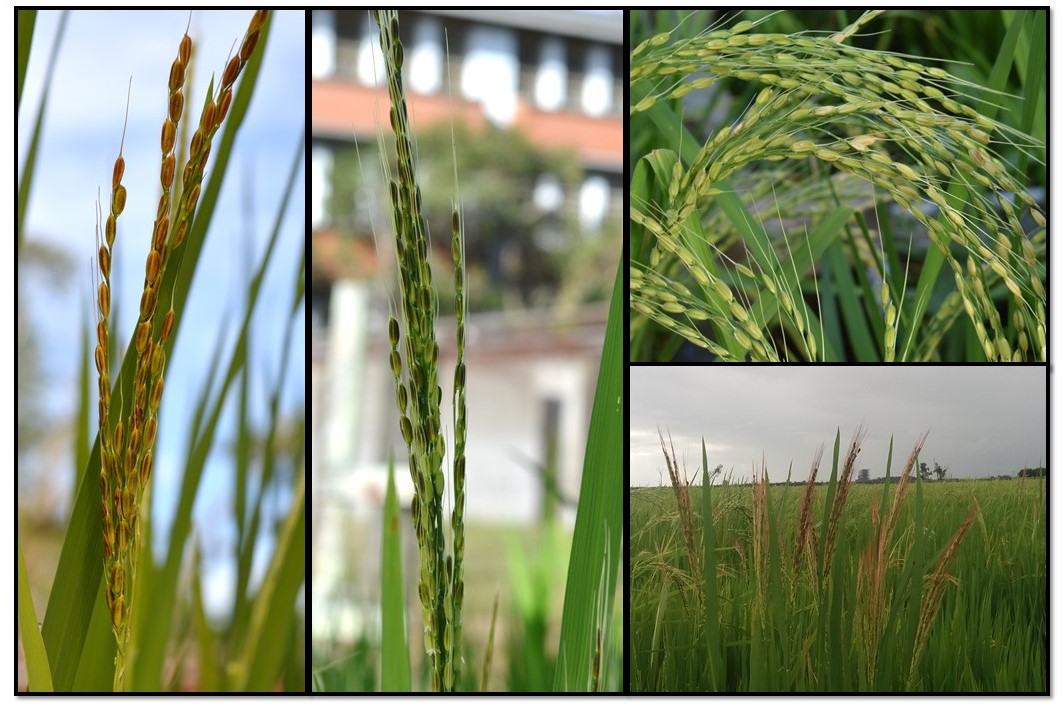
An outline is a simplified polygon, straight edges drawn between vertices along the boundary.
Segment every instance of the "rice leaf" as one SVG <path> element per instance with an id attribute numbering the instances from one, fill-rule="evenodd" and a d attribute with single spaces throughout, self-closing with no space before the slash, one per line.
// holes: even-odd
<path id="1" fill-rule="evenodd" d="M 28 690 L 36 692 L 53 692 L 51 672 L 33 602 L 21 544 L 18 544 L 18 613 L 19 629 L 25 658 L 28 681 Z"/>
<path id="2" fill-rule="evenodd" d="M 75 691 L 94 692 L 110 691 L 113 687 L 114 659 L 115 652 L 110 613 L 106 603 L 105 593 L 106 585 L 101 583 L 91 610 L 88 626 L 88 640 L 80 658 L 73 680 Z"/>
<path id="3" fill-rule="evenodd" d="M 17 41 L 18 63 L 17 96 L 17 108 L 20 106 L 26 72 L 29 60 L 36 17 L 36 10 L 21 10 L 17 10 Z"/>
<path id="4" fill-rule="evenodd" d="M 191 513 L 208 456 L 213 445 L 219 421 L 230 390 L 247 361 L 247 342 L 251 321 L 257 309 L 262 282 L 271 263 L 283 220 L 302 161 L 302 142 L 296 148 L 288 179 L 270 237 L 249 289 L 238 336 L 225 365 L 220 355 L 220 343 L 215 353 L 213 369 L 224 371 L 219 388 L 208 397 L 209 390 L 205 387 L 202 407 L 197 409 L 193 429 L 196 433 L 189 440 L 184 474 L 176 511 L 170 531 L 170 543 L 161 574 L 159 591 L 152 599 L 160 611 L 171 611 L 175 600 L 176 586 L 186 542 L 191 529 Z M 137 636 L 139 651 L 138 659 L 145 666 L 137 671 L 136 690 L 153 691 L 159 689 L 157 680 L 162 671 L 165 650 L 171 627 L 164 623 Z M 177 317 L 176 331 L 183 309 L 183 302 L 173 304 Z M 193 244 L 186 240 L 186 248 Z"/>
<path id="5" fill-rule="evenodd" d="M 305 466 L 301 463 L 297 476 L 290 510 L 279 533 L 274 554 L 254 601 L 247 637 L 230 673 L 230 686 L 233 691 L 270 691 L 276 686 L 287 648 L 286 641 L 275 638 L 279 635 L 287 635 L 296 615 L 296 599 L 304 582 L 305 572 Z"/>
<path id="6" fill-rule="evenodd" d="M 237 553 L 238 579 L 233 621 L 238 630 L 234 630 L 234 642 L 240 640 L 249 615 L 245 609 L 248 599 L 247 592 L 252 560 L 255 554 L 266 493 L 273 485 L 277 467 L 277 435 L 281 422 L 280 398 L 289 373 L 291 346 L 287 345 L 282 347 L 280 363 L 273 385 L 269 393 L 267 431 L 264 443 L 262 464 L 255 495 L 251 505 L 251 519 L 245 530 Z M 292 341 L 295 336 L 294 328 L 303 304 L 303 291 L 298 285 L 305 268 L 305 245 L 296 273 L 296 284 L 284 332 L 280 341 Z M 242 519 L 246 516 L 246 507 L 241 507 L 236 516 Z M 241 428 L 246 426 L 247 413 L 244 409 Z M 243 403 L 244 390 L 241 390 L 241 406 Z M 241 442 L 249 445 L 249 437 Z"/>
<path id="7" fill-rule="evenodd" d="M 81 345 L 78 390 L 78 410 L 75 422 L 75 488 L 80 484 L 81 476 L 88 464 L 89 450 L 91 392 L 90 387 L 92 375 L 92 324 L 88 321 L 90 315 L 86 313 L 84 322 L 81 328 Z M 86 302 L 83 311 L 87 312 L 92 311 L 91 303 Z"/>
<path id="8" fill-rule="evenodd" d="M 1025 94 L 1019 128 L 1026 134 L 1034 134 L 1035 126 L 1044 121 L 1047 112 L 1041 107 L 1046 63 L 1041 58 L 1047 56 L 1046 35 L 1047 12 L 1043 9 L 1030 10 L 1025 26 L 1031 30 L 1023 35 L 1023 43 L 1028 43 L 1024 90 Z M 1024 151 L 1020 153 L 1018 168 L 1020 174 L 1027 174 L 1029 155 Z"/>
<path id="9" fill-rule="evenodd" d="M 489 681 L 491 670 L 494 643 L 495 639 L 495 630 L 497 619 L 497 615 L 499 600 L 499 593 L 496 592 L 494 598 L 489 631 L 486 645 L 484 653 L 483 665 L 480 684 L 480 691 L 485 692 L 489 691 Z"/>
<path id="10" fill-rule="evenodd" d="M 719 691 L 725 690 L 725 673 L 721 651 L 722 638 L 719 621 L 719 598 L 716 578 L 717 566 L 716 560 L 714 519 L 711 495 L 711 475 L 708 464 L 705 441 L 702 437 L 702 506 L 701 510 L 703 547 L 702 576 L 704 596 L 705 645 L 708 656 L 707 667 L 708 689 Z"/>
<path id="11" fill-rule="evenodd" d="M 236 527 L 236 585 L 234 601 L 232 634 L 236 643 L 241 640 L 249 615 L 246 607 L 247 595 L 257 527 L 249 528 L 247 520 L 248 480 L 253 442 L 249 412 L 250 371 L 245 365 L 240 375 L 237 403 L 238 407 L 236 437 L 233 456 L 234 468 L 233 510 Z M 268 439 L 264 451 L 269 454 L 272 445 Z M 264 491 L 266 483 L 264 479 L 259 485 L 260 491 Z M 275 425 L 275 421 L 270 426 L 270 436 Z"/>
<path id="12" fill-rule="evenodd" d="M 845 251 L 839 242 L 827 251 L 827 256 L 830 260 L 832 273 L 847 333 L 855 353 L 856 360 L 860 362 L 872 362 L 881 359 L 868 327 L 864 313 L 865 309 L 853 282 L 850 268 L 846 258 Z"/>
<path id="13" fill-rule="evenodd" d="M 200 543 L 196 540 L 193 549 L 191 584 L 192 592 L 192 609 L 197 648 L 198 684 L 199 690 L 203 692 L 220 691 L 224 684 L 224 677 L 218 668 L 219 663 L 218 641 L 206 615 L 203 599 Z"/>
<path id="14" fill-rule="evenodd" d="M 388 461 L 388 478 L 382 516 L 382 523 L 381 616 L 381 689 L 386 692 L 411 692 L 410 658 L 406 609 L 402 565 L 401 518 L 394 481 L 394 459 L 392 454 Z"/>
<path id="15" fill-rule="evenodd" d="M 110 653 L 112 660 L 115 648 L 108 624 L 89 635 L 89 625 L 94 606 L 104 602 L 101 582 L 103 563 L 102 526 L 99 499 L 99 452 L 98 442 L 93 448 L 88 469 L 79 484 L 44 618 L 42 632 L 50 663 L 53 667 L 53 684 L 56 691 L 71 691 L 79 689 L 74 679 L 84 650 L 88 648 L 89 653 Z M 85 596 L 97 597 L 95 601 L 85 601 Z"/>
<path id="16" fill-rule="evenodd" d="M 52 44 L 44 81 L 41 99 L 35 120 L 31 139 L 18 184 L 17 215 L 16 223 L 18 251 L 20 252 L 24 238 L 24 227 L 26 211 L 34 175 L 37 155 L 41 136 L 41 131 L 57 57 L 66 25 L 68 12 L 64 11 L 61 16 L 56 36 Z M 20 21 L 20 86 L 24 76 L 25 66 L 21 59 L 22 46 L 21 42 L 22 22 Z M 27 40 L 25 48 L 27 63 L 30 44 Z M 25 11 L 19 11 L 20 19 Z M 21 89 L 18 96 L 20 103 Z M 32 27 L 28 30 L 32 34 Z"/>
<path id="17" fill-rule="evenodd" d="M 911 345 L 921 327 L 921 323 L 929 305 L 929 301 L 946 260 L 945 255 L 937 248 L 933 247 L 928 249 L 914 294 L 913 309 L 908 309 L 911 313 L 908 335 L 902 347 L 898 346 L 897 351 L 898 357 L 902 357 Z"/>
<path id="18" fill-rule="evenodd" d="M 594 657 L 594 637 L 598 629 L 606 630 L 610 624 L 619 565 L 621 541 L 624 534 L 622 488 L 623 484 L 624 384 L 626 379 L 625 352 L 625 334 L 626 306 L 623 299 L 626 266 L 622 261 L 618 267 L 609 313 L 586 446 L 586 451 L 565 594 L 557 667 L 554 684 L 554 691 L 577 691 L 588 689 Z M 595 608 L 602 599 L 605 607 L 599 624 Z M 603 582 L 605 596 L 596 595 Z"/>

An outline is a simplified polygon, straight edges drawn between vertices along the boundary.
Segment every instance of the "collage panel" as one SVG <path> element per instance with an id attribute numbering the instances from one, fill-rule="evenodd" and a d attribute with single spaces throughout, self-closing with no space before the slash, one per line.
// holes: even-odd
<path id="1" fill-rule="evenodd" d="M 623 684 L 622 506 L 625 360 L 622 264 L 623 99 L 623 16 L 617 11 L 519 10 L 364 11 L 327 8 L 311 12 L 311 449 L 311 668 L 314 693 L 417 692 L 619 692 Z"/>
<path id="2" fill-rule="evenodd" d="M 32 10 L 17 9 L 17 194 L 17 415 L 15 540 L 17 557 L 15 692 L 306 693 L 308 680 L 306 643 L 305 244 L 305 13 L 286 10 Z"/>
<path id="3" fill-rule="evenodd" d="M 630 471 L 630 618 L 628 638 L 630 693 L 769 694 L 1048 694 L 1048 523 L 1047 369 L 1040 366 L 639 366 L 631 368 Z"/>
<path id="4" fill-rule="evenodd" d="M 1011 11 L 677 10 L 637 10 L 630 12 L 630 281 L 632 362 L 1047 362 L 1047 82 L 1047 9 Z"/>

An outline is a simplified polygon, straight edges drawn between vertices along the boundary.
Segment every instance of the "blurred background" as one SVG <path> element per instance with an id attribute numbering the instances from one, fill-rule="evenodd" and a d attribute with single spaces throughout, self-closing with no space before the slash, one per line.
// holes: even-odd
<path id="1" fill-rule="evenodd" d="M 430 257 L 440 297 L 440 352 L 444 400 L 449 399 L 455 360 L 450 225 L 453 200 L 459 192 L 463 211 L 470 311 L 466 354 L 468 420 L 466 540 L 466 676 L 480 671 L 495 596 L 500 600 L 490 690 L 550 690 L 552 683 L 572 526 L 611 288 L 622 246 L 624 24 L 620 12 L 434 10 L 399 12 L 405 53 L 405 77 L 429 232 L 436 238 Z M 311 269 L 312 625 L 315 678 L 322 689 L 371 690 L 377 687 L 380 519 L 388 455 L 395 454 L 399 495 L 407 516 L 412 487 L 399 426 L 385 334 L 389 299 L 397 296 L 388 193 L 380 161 L 393 153 L 377 27 L 366 11 L 322 10 L 311 13 L 312 104 L 310 162 Z M 415 583 L 416 547 L 410 519 L 404 526 L 411 637 L 420 635 L 420 611 Z M 413 639 L 415 686 L 419 680 L 420 640 Z M 452 410 L 443 403 L 443 427 L 452 435 Z"/>
<path id="2" fill-rule="evenodd" d="M 304 157 L 305 13 L 274 12 L 255 90 L 233 148 L 166 373 L 152 483 L 150 519 L 151 545 L 141 554 L 172 580 L 172 619 L 154 626 L 166 655 L 141 685 L 169 689 L 223 688 L 224 662 L 273 556 L 279 525 L 288 516 L 303 463 L 305 366 L 303 286 L 305 190 L 301 164 Z M 128 204 L 119 221 L 112 271 L 113 316 L 118 322 L 117 342 L 129 342 L 143 284 L 143 271 L 159 190 L 159 130 L 166 113 L 168 73 L 186 26 L 195 46 L 185 94 L 187 115 L 198 116 L 212 73 L 217 81 L 231 52 L 237 51 L 252 11 L 38 12 L 18 123 L 20 197 L 25 189 L 27 212 L 19 224 L 18 293 L 18 528 L 39 621 L 43 620 L 76 487 L 98 427 L 95 372 L 91 360 L 96 312 L 94 301 L 96 200 L 109 198 L 111 170 L 122 139 L 128 92 L 131 88 L 124 144 Z M 199 647 L 209 635 L 217 644 L 218 663 L 201 664 Z M 247 348 L 237 346 L 241 322 L 250 310 Z M 252 305 L 251 279 L 265 265 L 257 302 Z M 208 181 L 218 156 L 219 131 L 207 168 Z M 301 638 L 293 648 L 291 665 L 301 664 Z M 279 228 L 271 259 L 264 259 L 274 228 Z M 192 445 L 206 452 L 204 463 L 192 462 Z M 302 605 L 297 607 L 292 629 L 302 632 Z M 293 671 L 287 676 L 302 689 L 302 675 Z M 31 149 L 39 115 L 39 143 Z M 298 165 L 296 177 L 288 190 L 289 173 Z"/>

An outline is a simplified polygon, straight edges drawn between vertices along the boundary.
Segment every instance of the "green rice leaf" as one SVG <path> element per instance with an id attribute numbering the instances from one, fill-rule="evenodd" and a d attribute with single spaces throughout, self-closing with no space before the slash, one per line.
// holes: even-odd
<path id="1" fill-rule="evenodd" d="M 1025 134 L 1038 134 L 1039 130 L 1034 131 L 1037 125 L 1045 120 L 1046 113 L 1042 99 L 1046 63 L 1041 59 L 1047 55 L 1046 34 L 1047 11 L 1043 9 L 1031 10 L 1025 25 L 1032 30 L 1023 36 L 1023 44 L 1028 43 L 1024 90 L 1025 94 L 1022 109 L 1020 128 Z M 1019 174 L 1027 174 L 1029 155 L 1022 151 L 1019 157 Z M 1045 147 L 1039 147 L 1040 154 L 1044 153 Z"/>
<path id="2" fill-rule="evenodd" d="M 17 47 L 18 65 L 17 88 L 17 108 L 20 106 L 26 72 L 28 65 L 36 17 L 36 10 L 21 10 L 17 10 Z"/>
<path id="3" fill-rule="evenodd" d="M 387 692 L 411 692 L 410 659 L 407 619 L 402 567 L 401 518 L 394 481 L 394 457 L 390 455 L 388 465 L 388 480 L 382 515 L 383 524 L 382 530 L 381 610 L 381 689 Z"/>
<path id="4" fill-rule="evenodd" d="M 68 12 L 64 11 L 61 16 L 56 36 L 52 46 L 46 71 L 41 99 L 36 117 L 28 150 L 19 179 L 16 222 L 18 251 L 21 251 L 24 235 L 25 217 L 35 169 L 35 164 L 41 136 L 41 131 L 57 57 L 65 29 Z M 24 11 L 20 11 L 20 77 L 20 86 L 24 76 L 25 66 L 22 62 L 21 52 L 22 16 Z M 27 40 L 25 48 L 27 62 L 30 44 Z M 32 34 L 32 26 L 28 30 Z M 19 90 L 19 100 L 22 94 Z"/>
<path id="5" fill-rule="evenodd" d="M 495 630 L 497 619 L 497 615 L 499 600 L 499 595 L 496 591 L 494 599 L 488 636 L 484 654 L 483 666 L 481 675 L 480 688 L 481 693 L 489 691 L 489 681 L 491 670 L 494 643 L 495 639 Z"/>
<path id="6" fill-rule="evenodd" d="M 223 675 L 218 668 L 219 663 L 218 642 L 207 617 L 203 601 L 200 542 L 196 541 L 193 547 L 192 574 L 191 578 L 192 596 L 192 611 L 198 651 L 198 687 L 202 692 L 220 691 L 224 684 Z"/>
<path id="7" fill-rule="evenodd" d="M 113 635 L 110 616 L 105 597 L 106 586 L 101 582 L 91 611 L 88 627 L 88 641 L 79 661 L 74 678 L 74 690 L 102 692 L 110 691 L 113 687 L 113 679 L 115 652 Z M 94 645 L 102 645 L 104 649 L 97 649 Z"/>
<path id="8" fill-rule="evenodd" d="M 280 398 L 289 372 L 291 346 L 283 346 L 279 369 L 269 396 L 267 433 L 264 442 L 263 459 L 255 496 L 252 505 L 251 518 L 240 543 L 237 556 L 238 572 L 237 594 L 233 622 L 238 629 L 234 631 L 234 640 L 240 641 L 249 615 L 246 610 L 248 597 L 247 592 L 252 560 L 255 553 L 266 492 L 273 486 L 277 464 L 277 435 L 281 422 Z M 292 300 L 282 341 L 291 341 L 295 335 L 294 328 L 303 304 L 303 289 L 295 285 Z M 305 268 L 305 246 L 297 268 L 296 285 L 300 281 Z M 249 446 L 243 453 L 250 454 L 250 430 L 243 430 L 246 437 L 239 442 Z M 249 426 L 245 407 L 242 412 L 241 428 Z M 239 507 L 237 517 L 242 521 L 246 515 L 246 507 Z M 241 389 L 241 407 L 244 403 L 244 390 Z M 280 221 L 275 224 L 275 233 L 279 232 Z M 246 492 L 246 479 L 242 491 Z M 246 466 L 242 471 L 246 476 Z"/>
<path id="9" fill-rule="evenodd" d="M 1018 11 L 1014 21 L 1010 23 L 996 57 L 987 81 L 987 87 L 996 92 L 1006 93 L 1008 79 L 1014 65 L 1015 53 L 1018 41 L 1025 23 L 1025 11 Z M 987 118 L 995 118 L 998 108 L 994 105 L 986 104 L 980 110 Z"/>
<path id="10" fill-rule="evenodd" d="M 845 251 L 839 242 L 828 250 L 827 254 L 831 263 L 831 272 L 838 295 L 841 311 L 849 338 L 854 350 L 857 362 L 873 362 L 880 359 L 875 342 L 868 327 L 862 303 L 851 274 L 851 269 L 846 257 Z"/>
<path id="11" fill-rule="evenodd" d="M 903 347 L 897 346 L 897 359 L 903 359 L 921 327 L 921 323 L 929 304 L 929 300 L 946 260 L 945 256 L 937 247 L 932 247 L 927 250 L 926 256 L 914 295 L 913 309 L 905 305 L 904 309 L 911 312 L 910 328 Z"/>
<path id="12" fill-rule="evenodd" d="M 237 403 L 238 407 L 236 437 L 233 457 L 234 471 L 233 509 L 236 528 L 236 586 L 234 602 L 232 635 L 237 643 L 242 639 L 249 615 L 247 608 L 247 594 L 254 548 L 257 538 L 256 526 L 249 529 L 247 520 L 248 478 L 252 448 L 254 443 L 249 412 L 250 372 L 245 365 L 240 375 Z M 267 440 L 264 451 L 269 454 L 273 444 Z M 272 436 L 275 420 L 270 426 L 269 436 Z M 266 483 L 264 477 L 259 489 L 264 490 Z"/>
<path id="13" fill-rule="evenodd" d="M 597 630 L 606 631 L 611 624 L 613 601 L 619 569 L 621 541 L 624 533 L 622 490 L 623 481 L 624 385 L 626 379 L 625 336 L 626 305 L 623 300 L 626 266 L 622 261 L 618 267 L 609 313 L 590 424 L 565 594 L 558 660 L 554 684 L 554 691 L 578 691 L 587 689 L 590 684 Z M 597 595 L 603 583 L 604 596 Z M 602 600 L 604 611 L 596 610 Z"/>
<path id="14" fill-rule="evenodd" d="M 708 658 L 706 667 L 709 688 L 720 691 L 725 690 L 725 673 L 722 653 L 720 647 L 722 643 L 719 621 L 719 601 L 716 577 L 717 567 L 715 545 L 715 534 L 713 510 L 711 495 L 711 476 L 707 459 L 705 440 L 702 437 L 702 524 L 703 558 L 702 562 L 704 599 L 705 645 Z"/>
<path id="15" fill-rule="evenodd" d="M 279 533 L 273 557 L 253 603 L 252 616 L 247 636 L 239 656 L 232 667 L 230 684 L 233 691 L 270 691 L 277 684 L 287 649 L 286 640 L 276 639 L 278 635 L 287 635 L 296 615 L 296 600 L 305 578 L 305 466 L 300 464 L 289 513 Z"/>
<path id="16" fill-rule="evenodd" d="M 74 681 L 84 650 L 91 654 L 108 653 L 113 662 L 115 644 L 108 625 L 102 630 L 88 631 L 94 607 L 103 601 L 102 585 L 103 553 L 102 528 L 99 497 L 99 450 L 97 441 L 93 448 L 88 469 L 79 484 L 43 622 L 42 634 L 52 668 L 53 685 L 57 691 L 77 691 L 81 685 Z M 109 674 L 105 681 L 108 686 L 112 680 Z M 94 598 L 86 601 L 86 595 Z"/>
<path id="17" fill-rule="evenodd" d="M 247 361 L 247 340 L 252 319 L 257 307 L 262 282 L 269 268 L 298 171 L 302 165 L 302 142 L 296 148 L 291 169 L 271 235 L 250 287 L 237 339 L 225 366 L 219 355 L 221 348 L 216 349 L 213 368 L 225 371 L 219 388 L 210 400 L 196 411 L 195 435 L 189 439 L 185 470 L 175 516 L 171 528 L 169 549 L 161 573 L 159 592 L 154 597 L 154 603 L 161 610 L 172 610 L 185 544 L 191 528 L 191 513 L 208 456 L 213 446 L 219 420 L 230 390 Z M 161 624 L 137 636 L 140 653 L 137 660 L 144 666 L 137 669 L 136 689 L 143 691 L 157 690 L 170 630 L 169 624 Z M 176 318 L 179 323 L 183 302 L 174 304 Z M 175 332 L 180 324 L 175 322 Z"/>
<path id="18" fill-rule="evenodd" d="M 94 345 L 91 339 L 93 332 L 93 324 L 88 320 L 90 316 L 86 313 L 84 322 L 81 328 L 81 347 L 78 392 L 78 410 L 75 422 L 75 488 L 80 484 L 81 475 L 88 464 L 91 414 L 90 410 L 91 382 L 93 375 L 93 357 Z M 83 312 L 95 311 L 90 303 L 86 301 Z"/>
<path id="19" fill-rule="evenodd" d="M 51 672 L 47 654 L 37 620 L 21 545 L 18 544 L 18 610 L 19 632 L 25 657 L 28 681 L 28 690 L 36 692 L 53 692 Z"/>

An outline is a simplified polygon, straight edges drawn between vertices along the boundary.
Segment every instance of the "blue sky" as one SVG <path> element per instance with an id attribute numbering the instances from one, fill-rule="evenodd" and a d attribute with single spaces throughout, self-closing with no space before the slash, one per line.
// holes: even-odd
<path id="1" fill-rule="evenodd" d="M 119 222 L 113 279 L 124 341 L 128 339 L 133 323 L 128 316 L 138 305 L 151 225 L 158 196 L 159 132 L 165 114 L 167 75 L 189 17 L 188 11 L 92 11 L 70 13 L 57 61 L 26 220 L 26 239 L 65 250 L 74 266 L 58 286 L 39 277 L 25 278 L 23 296 L 40 343 L 40 363 L 48 383 L 44 402 L 58 425 L 74 415 L 81 329 L 93 311 L 88 303 L 94 261 L 95 202 L 100 189 L 107 199 L 112 166 L 118 151 L 130 78 L 132 85 L 124 147 L 128 204 Z M 156 457 L 153 495 L 161 530 L 168 528 L 179 487 L 189 412 L 204 381 L 219 333 L 227 330 L 227 349 L 235 339 L 234 326 L 243 307 L 246 273 L 260 261 L 305 124 L 305 21 L 303 12 L 283 11 L 275 15 L 256 92 L 236 142 L 226 179 L 200 261 L 177 343 L 167 369 Z M 264 423 L 268 388 L 277 376 L 282 346 L 291 346 L 290 368 L 281 406 L 289 415 L 305 407 L 303 321 L 300 314 L 292 340 L 281 341 L 304 235 L 305 186 L 299 175 L 252 328 L 253 419 Z M 219 76 L 230 53 L 237 50 L 251 15 L 251 10 L 193 12 L 189 32 L 195 45 L 193 86 L 186 86 L 186 107 L 201 106 L 211 71 Z M 234 408 L 225 413 L 215 455 L 206 469 L 195 511 L 200 540 L 225 555 L 234 537 L 231 519 L 231 465 L 227 460 Z M 21 108 L 18 139 L 20 172 L 40 98 L 48 55 L 59 24 L 59 12 L 39 12 Z M 221 559 L 212 567 L 207 590 L 214 605 L 224 604 L 230 566 Z M 73 474 L 72 452 L 43 469 L 59 487 L 68 487 Z M 251 237 L 250 258 L 246 255 L 245 237 Z M 250 201 L 253 223 L 244 217 Z"/>

